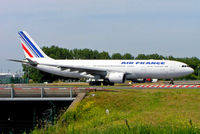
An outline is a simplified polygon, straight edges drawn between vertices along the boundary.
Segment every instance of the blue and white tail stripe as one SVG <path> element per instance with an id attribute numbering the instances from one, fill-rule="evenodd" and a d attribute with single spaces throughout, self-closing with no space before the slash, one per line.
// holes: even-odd
<path id="1" fill-rule="evenodd" d="M 39 57 L 35 51 L 33 49 L 23 37 L 19 34 L 20 36 L 21 41 L 27 48 L 28 46 L 28 48 L 32 54 L 36 57 Z"/>
<path id="2" fill-rule="evenodd" d="M 21 40 L 25 43 L 26 47 L 28 47 L 32 54 L 35 54 L 33 55 L 37 58 L 44 58 L 44 54 L 41 53 L 43 52 L 39 52 L 41 51 L 37 49 L 39 48 L 37 48 L 35 43 L 35 46 L 33 41 L 30 41 L 32 40 L 28 38 L 30 37 L 26 37 L 28 36 L 22 31 L 21 30 L 18 34 L 20 35 Z"/>

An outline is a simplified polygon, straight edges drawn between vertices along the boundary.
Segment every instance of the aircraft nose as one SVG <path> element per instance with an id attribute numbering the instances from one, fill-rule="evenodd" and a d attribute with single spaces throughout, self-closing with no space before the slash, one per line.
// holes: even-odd
<path id="1" fill-rule="evenodd" d="M 194 72 L 194 69 L 190 67 L 188 69 L 188 73 L 190 74 Z"/>

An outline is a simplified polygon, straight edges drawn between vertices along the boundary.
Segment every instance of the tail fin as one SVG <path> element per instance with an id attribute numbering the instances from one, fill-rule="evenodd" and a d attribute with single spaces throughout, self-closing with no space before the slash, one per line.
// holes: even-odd
<path id="1" fill-rule="evenodd" d="M 40 48 L 33 39 L 29 36 L 27 32 L 23 31 L 22 31 L 18 32 L 18 33 L 20 37 L 21 44 L 25 54 L 26 59 L 27 58 L 49 58 Z"/>

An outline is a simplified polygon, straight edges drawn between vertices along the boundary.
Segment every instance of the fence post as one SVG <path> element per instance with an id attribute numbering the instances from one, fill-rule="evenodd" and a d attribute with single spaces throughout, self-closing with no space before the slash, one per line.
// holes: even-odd
<path id="1" fill-rule="evenodd" d="M 14 98 L 14 87 L 11 87 L 11 98 Z"/>
<path id="2" fill-rule="evenodd" d="M 44 96 L 44 88 L 42 86 L 41 91 L 41 98 L 45 97 Z"/>
<path id="3" fill-rule="evenodd" d="M 70 98 L 72 98 L 73 97 L 72 92 L 72 88 L 70 88 Z"/>

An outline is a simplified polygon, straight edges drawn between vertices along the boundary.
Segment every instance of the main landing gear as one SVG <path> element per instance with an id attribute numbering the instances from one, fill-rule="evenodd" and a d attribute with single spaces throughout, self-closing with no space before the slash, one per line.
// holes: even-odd
<path id="1" fill-rule="evenodd" d="M 104 86 L 114 86 L 114 82 L 110 82 L 109 80 L 104 80 L 103 83 Z"/>
<path id="2" fill-rule="evenodd" d="M 104 86 L 114 86 L 114 83 L 112 82 L 107 81 L 109 80 L 103 80 L 105 81 L 100 82 L 102 81 L 90 81 L 89 84 L 91 86 L 101 86 L 102 83 L 103 85 Z"/>
<path id="3" fill-rule="evenodd" d="M 101 82 L 99 81 L 90 81 L 89 84 L 91 86 L 101 86 Z"/>

